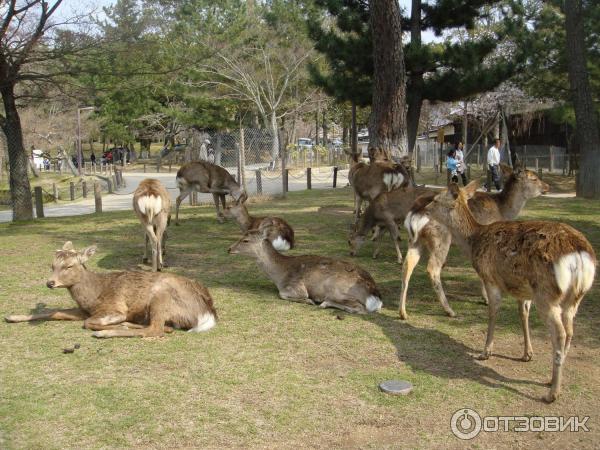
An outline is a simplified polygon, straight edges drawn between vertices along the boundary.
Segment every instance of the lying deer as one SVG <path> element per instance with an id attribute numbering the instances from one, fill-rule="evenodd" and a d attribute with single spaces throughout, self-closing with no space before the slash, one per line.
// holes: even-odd
<path id="1" fill-rule="evenodd" d="M 355 256 L 360 248 L 365 242 L 367 234 L 375 227 L 387 229 L 391 236 L 396 249 L 398 263 L 402 264 L 402 253 L 399 245 L 400 237 L 398 230 L 398 223 L 402 223 L 410 210 L 416 198 L 421 195 L 434 192 L 430 189 L 410 185 L 399 189 L 382 193 L 375 199 L 370 202 L 367 208 L 360 218 L 359 222 L 355 230 L 350 236 L 348 243 L 351 249 L 350 255 Z M 373 258 L 377 258 L 383 232 L 379 231 L 373 239 L 377 238 L 377 244 L 374 250 Z"/>
<path id="2" fill-rule="evenodd" d="M 276 217 L 255 217 L 250 215 L 247 208 L 244 203 L 240 201 L 224 209 L 224 214 L 226 218 L 234 218 L 238 223 L 242 232 L 245 233 L 250 230 L 259 230 L 266 233 L 269 240 L 277 251 L 287 251 L 294 247 L 294 232 L 291 226 L 283 219 Z"/>
<path id="3" fill-rule="evenodd" d="M 171 200 L 168 192 L 159 180 L 153 179 L 145 179 L 140 183 L 133 196 L 133 208 L 144 229 L 145 237 L 145 242 L 143 262 L 148 263 L 148 250 L 149 244 L 151 241 L 152 264 L 153 271 L 161 270 L 164 265 L 163 258 L 165 254 L 165 246 L 167 238 L 166 229 L 170 221 Z"/>
<path id="4" fill-rule="evenodd" d="M 179 225 L 178 218 L 178 213 L 181 202 L 193 191 L 204 193 L 212 193 L 217 213 L 217 218 L 219 222 L 223 223 L 223 215 L 220 209 L 219 198 L 223 207 L 226 208 L 226 201 L 225 197 L 228 193 L 237 201 L 248 196 L 228 171 L 222 167 L 206 161 L 193 161 L 185 164 L 178 170 L 176 180 L 180 193 L 176 200 L 176 225 Z"/>
<path id="5" fill-rule="evenodd" d="M 348 176 L 350 185 L 352 186 L 354 192 L 355 208 L 355 223 L 357 223 L 360 216 L 361 208 L 363 200 L 371 201 L 384 192 L 389 192 L 409 184 L 409 178 L 405 166 L 387 161 L 382 161 L 376 160 L 368 164 L 359 160 L 359 154 L 352 154 L 353 161 Z"/>
<path id="6" fill-rule="evenodd" d="M 424 250 L 428 250 L 429 256 L 427 270 L 438 299 L 448 316 L 452 317 L 456 315 L 448 303 L 441 281 L 441 271 L 446 261 L 452 239 L 450 233 L 443 224 L 430 219 L 423 210 L 436 194 L 431 193 L 418 198 L 405 219 L 405 226 L 408 231 L 409 239 L 408 248 L 403 268 L 402 283 L 402 289 L 399 314 L 401 319 L 407 319 L 407 313 L 405 308 L 410 277 Z M 504 189 L 499 193 L 472 192 L 473 196 L 468 199 L 469 208 L 479 223 L 488 224 L 502 220 L 512 220 L 516 218 L 528 200 L 538 196 L 549 191 L 549 186 L 538 178 L 534 172 L 518 168 L 514 171 L 506 165 L 501 165 L 505 181 Z M 481 290 L 485 299 L 485 290 Z"/>
<path id="7" fill-rule="evenodd" d="M 253 229 L 247 233 L 236 243 L 229 248 L 229 254 L 242 254 L 255 257 L 259 266 L 276 285 L 279 291 L 279 296 L 283 299 L 313 305 L 318 304 L 323 308 L 329 307 L 336 308 L 352 313 L 365 313 L 379 311 L 382 305 L 378 289 L 371 275 L 361 268 L 353 264 L 331 258 L 310 255 L 298 256 L 285 256 L 276 251 L 265 233 Z"/>
<path id="8" fill-rule="evenodd" d="M 11 315 L 4 318 L 8 322 L 20 322 L 40 320 L 83 320 L 85 329 L 95 330 L 93 336 L 98 338 L 119 337 L 140 337 L 163 336 L 165 332 L 170 332 L 175 328 L 196 332 L 206 331 L 215 326 L 217 317 L 210 294 L 204 286 L 196 281 L 172 274 L 130 271 L 105 273 L 95 273 L 86 269 L 85 262 L 96 252 L 96 247 L 92 246 L 80 251 L 75 250 L 71 242 L 66 242 L 61 250 L 56 251 L 52 266 L 53 274 L 46 283 L 49 288 L 66 288 L 79 307 L 62 310 L 53 310 L 41 313 L 28 315 Z"/>
<path id="9" fill-rule="evenodd" d="M 524 336 L 524 348 L 523 361 L 530 361 L 533 353 L 531 344 L 528 319 L 532 299 L 550 332 L 553 348 L 553 368 L 550 392 L 543 399 L 548 402 L 556 400 L 560 393 L 562 369 L 573 335 L 573 320 L 583 296 L 592 287 L 597 262 L 594 250 L 586 238 L 578 231 L 565 223 L 547 221 L 497 222 L 487 225 L 480 224 L 470 210 L 467 201 L 467 196 L 472 194 L 476 188 L 476 182 L 472 182 L 463 190 L 454 185 L 438 194 L 425 209 L 427 215 L 448 227 L 455 242 L 469 255 L 487 293 L 489 316 L 487 337 L 484 350 L 478 359 L 487 360 L 492 354 L 495 324 L 503 293 L 509 294 L 518 300 Z"/>

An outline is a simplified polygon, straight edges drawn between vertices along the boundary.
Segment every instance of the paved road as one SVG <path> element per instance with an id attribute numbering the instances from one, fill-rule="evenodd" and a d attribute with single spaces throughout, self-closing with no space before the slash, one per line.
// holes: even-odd
<path id="1" fill-rule="evenodd" d="M 169 189 L 173 203 L 179 193 L 175 181 L 175 173 L 143 173 L 125 172 L 123 175 L 127 186 L 121 189 L 115 194 L 108 194 L 103 196 L 103 211 L 131 210 L 133 193 L 141 181 L 146 178 L 157 178 Z M 93 197 L 72 203 L 55 205 L 51 203 L 45 205 L 44 212 L 46 217 L 56 217 L 92 214 L 95 210 L 94 198 Z M 282 187 L 281 175 L 263 171 L 262 180 L 262 190 L 264 194 L 276 194 L 281 193 Z M 333 177 L 331 168 L 323 168 L 322 172 L 313 168 L 312 183 L 312 189 L 324 189 L 331 188 Z M 306 190 L 306 175 L 300 174 L 296 176 L 290 173 L 288 185 L 290 191 Z M 252 196 L 256 194 L 256 180 L 253 172 L 247 172 L 246 182 L 248 194 Z M 346 186 L 348 170 L 339 170 L 338 175 L 338 186 Z M 0 211 L 0 222 L 8 222 L 12 220 L 12 211 Z M 199 202 L 204 203 L 212 203 L 212 194 L 198 194 Z M 187 197 L 184 203 L 188 202 Z"/>

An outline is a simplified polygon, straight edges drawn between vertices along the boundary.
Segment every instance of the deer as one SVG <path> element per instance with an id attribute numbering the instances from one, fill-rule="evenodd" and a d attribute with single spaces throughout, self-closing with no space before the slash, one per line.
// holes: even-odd
<path id="1" fill-rule="evenodd" d="M 223 211 L 226 218 L 232 218 L 237 221 L 243 234 L 254 229 L 266 232 L 269 240 L 277 251 L 287 251 L 293 248 L 295 243 L 294 238 L 294 232 L 291 226 L 284 220 L 278 217 L 255 217 L 250 215 L 244 201 L 241 201 L 229 206 Z"/>
<path id="2" fill-rule="evenodd" d="M 145 179 L 138 186 L 134 192 L 133 199 L 133 208 L 143 227 L 145 236 L 145 245 L 144 250 L 143 263 L 148 263 L 148 248 L 151 244 L 152 262 L 152 268 L 153 272 L 160 271 L 165 265 L 162 257 L 166 254 L 166 244 L 167 236 L 166 229 L 170 221 L 171 200 L 168 192 L 161 182 L 155 179 Z"/>
<path id="3" fill-rule="evenodd" d="M 161 337 L 177 328 L 195 332 L 207 331 L 216 325 L 217 317 L 212 298 L 208 290 L 199 282 L 173 274 L 136 271 L 129 271 L 102 273 L 95 273 L 87 269 L 85 263 L 96 253 L 96 246 L 92 245 L 80 251 L 76 251 L 71 241 L 67 241 L 60 250 L 56 251 L 52 265 L 52 274 L 46 284 L 49 289 L 66 288 L 77 305 L 77 308 L 51 310 L 29 315 L 9 315 L 4 318 L 8 323 L 44 320 L 83 320 L 85 329 L 93 330 L 92 336 L 99 338 L 122 337 Z"/>
<path id="4" fill-rule="evenodd" d="M 368 207 L 361 216 L 357 225 L 353 233 L 351 233 L 348 243 L 351 249 L 350 255 L 355 257 L 360 248 L 365 242 L 367 234 L 375 227 L 387 229 L 391 236 L 396 250 L 398 263 L 402 264 L 402 254 L 399 243 L 400 241 L 400 235 L 398 231 L 398 223 L 402 223 L 410 210 L 416 198 L 424 194 L 433 192 L 432 190 L 422 187 L 415 187 L 410 185 L 388 192 L 384 192 L 370 202 Z M 377 244 L 373 253 L 373 260 L 377 257 L 383 233 L 379 230 L 373 239 L 377 239 Z"/>
<path id="5" fill-rule="evenodd" d="M 363 201 L 372 201 L 383 192 L 389 192 L 409 184 L 410 178 L 405 167 L 383 159 L 374 159 L 368 164 L 359 160 L 359 154 L 352 152 L 352 162 L 348 176 L 349 182 L 352 187 L 354 192 L 355 216 L 355 225 L 359 220 Z M 370 155 L 385 154 L 375 149 L 369 149 Z"/>
<path id="6" fill-rule="evenodd" d="M 310 255 L 294 256 L 286 256 L 276 251 L 266 233 L 258 230 L 251 230 L 229 248 L 229 254 L 239 254 L 254 257 L 259 267 L 277 287 L 280 298 L 291 301 L 311 305 L 318 305 L 322 308 L 336 308 L 351 313 L 365 314 L 379 311 L 382 306 L 381 296 L 375 282 L 369 273 L 357 265 L 333 258 Z"/>
<path id="7" fill-rule="evenodd" d="M 495 324 L 503 294 L 509 294 L 518 301 L 524 339 L 524 351 L 522 361 L 530 361 L 533 355 L 528 322 L 531 303 L 535 305 L 550 333 L 553 348 L 552 353 L 553 366 L 549 392 L 542 399 L 550 404 L 559 397 L 561 388 L 562 370 L 573 336 L 573 321 L 581 301 L 593 284 L 597 262 L 594 250 L 584 235 L 569 225 L 560 222 L 540 221 L 500 221 L 485 225 L 479 223 L 469 207 L 467 199 L 477 187 L 477 180 L 461 189 L 455 184 L 438 194 L 425 208 L 426 215 L 443 224 L 450 230 L 453 239 L 470 257 L 472 264 L 483 284 L 488 298 L 488 331 L 484 349 L 477 359 L 484 360 L 489 359 L 493 350 Z"/>
<path id="8" fill-rule="evenodd" d="M 226 208 L 226 202 L 225 195 L 230 194 L 236 202 L 243 198 L 247 198 L 247 195 L 243 188 L 236 182 L 234 178 L 225 168 L 206 161 L 193 161 L 183 164 L 176 174 L 176 180 L 180 193 L 176 200 L 176 213 L 175 224 L 179 226 L 178 216 L 179 208 L 182 201 L 193 191 L 204 193 L 212 193 L 217 213 L 217 219 L 221 224 L 225 220 L 220 208 L 219 199 L 223 208 Z"/>
<path id="9" fill-rule="evenodd" d="M 448 317 L 456 317 L 455 313 L 450 306 L 446 297 L 441 280 L 441 271 L 446 261 L 452 240 L 451 234 L 444 225 L 424 214 L 424 208 L 435 198 L 435 193 L 429 193 L 417 198 L 406 218 L 404 224 L 409 236 L 408 247 L 402 273 L 402 287 L 399 311 L 400 318 L 404 320 L 408 318 L 406 311 L 406 302 L 410 278 L 424 250 L 428 250 L 429 256 L 427 266 L 427 271 L 439 301 Z M 514 220 L 518 215 L 528 200 L 548 192 L 550 188 L 548 184 L 539 179 L 535 172 L 517 167 L 513 170 L 508 166 L 501 163 L 501 168 L 505 181 L 504 189 L 498 193 L 470 192 L 468 200 L 469 208 L 479 223 L 487 224 L 502 220 Z M 486 290 L 482 288 L 482 295 L 487 304 Z"/>

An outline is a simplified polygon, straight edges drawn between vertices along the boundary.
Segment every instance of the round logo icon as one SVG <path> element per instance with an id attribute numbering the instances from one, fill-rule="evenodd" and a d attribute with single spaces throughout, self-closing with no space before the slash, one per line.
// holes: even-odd
<path id="1" fill-rule="evenodd" d="M 471 409 L 466 408 L 455 411 L 451 419 L 451 429 L 454 435 L 460 439 L 465 440 L 472 439 L 478 435 L 482 427 L 482 420 L 478 413 Z"/>

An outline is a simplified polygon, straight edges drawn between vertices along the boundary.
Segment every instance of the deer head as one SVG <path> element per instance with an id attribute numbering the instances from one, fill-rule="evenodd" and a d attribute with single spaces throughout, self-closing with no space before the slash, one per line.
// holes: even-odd
<path id="1" fill-rule="evenodd" d="M 468 199 L 474 195 L 478 187 L 478 181 L 476 180 L 468 184 L 465 188 L 461 189 L 456 183 L 451 183 L 448 188 L 443 190 L 433 198 L 433 200 L 424 208 L 427 215 L 440 222 L 447 225 L 451 225 L 461 218 L 463 212 L 459 211 L 459 206 L 468 209 Z"/>
<path id="2" fill-rule="evenodd" d="M 237 242 L 231 246 L 228 250 L 228 254 L 241 254 L 249 256 L 254 256 L 258 254 L 263 243 L 263 241 L 267 240 L 264 232 L 257 230 L 250 230 Z"/>
<path id="3" fill-rule="evenodd" d="M 79 282 L 85 270 L 84 263 L 96 252 L 96 246 L 91 246 L 79 252 L 75 250 L 71 242 L 67 241 L 61 250 L 56 251 L 52 265 L 52 274 L 45 285 L 50 288 L 68 288 Z"/>

